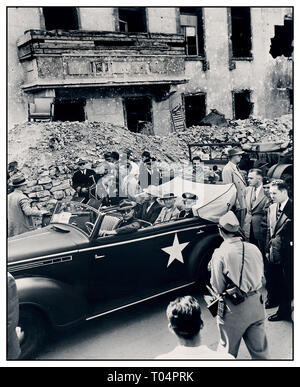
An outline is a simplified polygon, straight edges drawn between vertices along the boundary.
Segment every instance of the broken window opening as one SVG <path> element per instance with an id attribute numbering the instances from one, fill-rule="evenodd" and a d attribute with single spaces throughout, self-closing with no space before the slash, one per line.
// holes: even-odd
<path id="1" fill-rule="evenodd" d="M 205 56 L 204 47 L 204 32 L 202 11 L 202 7 L 180 7 L 180 17 L 181 33 L 185 36 L 185 40 L 186 56 Z"/>
<path id="2" fill-rule="evenodd" d="M 204 93 L 203 94 L 191 95 L 185 95 L 184 98 L 185 115 L 186 127 L 198 126 L 203 118 L 206 116 L 206 97 Z"/>
<path id="3" fill-rule="evenodd" d="M 285 17 L 284 21 L 284 25 L 275 25 L 275 34 L 273 38 L 271 38 L 271 44 L 269 52 L 273 58 L 275 58 L 282 55 L 286 57 L 291 57 L 293 52 L 293 20 L 289 17 Z"/>
<path id="4" fill-rule="evenodd" d="M 251 28 L 251 12 L 249 7 L 230 7 L 231 21 L 231 32 L 232 50 L 232 54 L 234 58 L 247 58 L 252 57 L 252 53 Z"/>
<path id="5" fill-rule="evenodd" d="M 234 119 L 239 119 L 243 120 L 249 118 L 249 117 L 252 113 L 253 109 L 253 104 L 251 101 L 251 92 L 248 90 L 241 90 L 243 91 L 239 91 L 233 92 L 233 97 L 234 115 Z"/>
<path id="6" fill-rule="evenodd" d="M 146 11 L 145 7 L 122 7 L 118 8 L 119 14 L 119 32 L 147 32 Z"/>
<path id="7" fill-rule="evenodd" d="M 76 99 L 68 100 L 56 99 L 54 105 L 54 121 L 85 121 L 85 107 L 86 101 L 83 99 Z"/>
<path id="8" fill-rule="evenodd" d="M 132 97 L 130 98 L 125 98 L 124 102 L 125 114 L 129 131 L 136 133 L 141 133 L 146 131 L 150 134 L 153 134 L 152 121 L 152 101 L 150 97 Z"/>
<path id="9" fill-rule="evenodd" d="M 79 23 L 77 9 L 74 7 L 43 7 L 43 11 L 45 22 L 45 26 L 46 30 L 59 30 L 57 29 L 66 30 L 79 30 Z"/>

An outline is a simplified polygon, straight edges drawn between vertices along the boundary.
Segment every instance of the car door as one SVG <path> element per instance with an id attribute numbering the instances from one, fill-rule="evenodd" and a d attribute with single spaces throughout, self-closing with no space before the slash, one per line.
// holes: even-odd
<path id="1" fill-rule="evenodd" d="M 192 221 L 183 223 L 179 221 L 164 225 L 148 227 L 126 235 L 119 235 L 97 238 L 93 247 L 89 249 L 91 264 L 89 295 L 93 309 L 93 313 L 100 313 L 150 297 L 164 291 L 189 283 L 188 270 L 188 257 L 192 247 L 192 241 L 199 230 L 199 224 Z"/>

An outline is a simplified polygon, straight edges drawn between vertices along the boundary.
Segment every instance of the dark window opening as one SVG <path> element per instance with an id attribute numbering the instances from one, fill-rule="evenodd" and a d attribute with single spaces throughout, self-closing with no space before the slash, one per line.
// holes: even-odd
<path id="1" fill-rule="evenodd" d="M 46 30 L 54 30 L 58 29 L 65 30 L 79 30 L 79 23 L 78 18 L 77 9 L 73 7 L 43 7 L 43 11 L 45 22 L 45 26 Z"/>
<path id="2" fill-rule="evenodd" d="M 293 50 L 293 22 L 291 18 L 285 18 L 283 26 L 277 25 L 275 27 L 275 33 L 274 38 L 271 38 L 271 46 L 269 51 L 273 58 L 283 55 L 286 57 L 291 57 Z"/>
<path id="3" fill-rule="evenodd" d="M 147 32 L 146 13 L 146 11 L 145 7 L 129 7 L 125 8 L 119 8 L 119 30 L 122 32 Z"/>
<path id="4" fill-rule="evenodd" d="M 137 133 L 145 132 L 147 128 L 151 130 L 152 124 L 152 109 L 151 98 L 147 97 L 136 97 L 134 98 L 125 98 L 124 104 L 126 112 L 127 124 L 128 129 L 132 132 Z"/>
<path id="5" fill-rule="evenodd" d="M 198 7 L 180 7 L 180 17 L 181 33 L 185 36 L 186 56 L 204 56 L 204 32 L 202 12 L 202 8 Z"/>
<path id="6" fill-rule="evenodd" d="M 205 94 L 200 94 L 202 95 L 196 95 L 184 96 L 185 116 L 186 123 L 186 127 L 188 127 L 200 125 L 201 120 L 206 116 L 206 101 Z"/>
<path id="7" fill-rule="evenodd" d="M 232 53 L 233 57 L 237 58 L 246 57 L 252 57 L 251 48 L 252 50 L 251 33 L 251 15 L 249 7 L 231 7 L 231 31 L 232 49 Z"/>
<path id="8" fill-rule="evenodd" d="M 251 103 L 251 94 L 249 90 L 243 90 L 245 91 L 235 92 L 233 93 L 234 101 L 234 118 L 243 120 L 249 118 L 249 117 L 252 113 L 253 107 L 253 103 Z"/>
<path id="9" fill-rule="evenodd" d="M 54 104 L 54 121 L 85 121 L 85 110 L 84 108 L 85 104 L 85 100 L 82 100 L 79 99 L 75 100 L 56 100 Z"/>

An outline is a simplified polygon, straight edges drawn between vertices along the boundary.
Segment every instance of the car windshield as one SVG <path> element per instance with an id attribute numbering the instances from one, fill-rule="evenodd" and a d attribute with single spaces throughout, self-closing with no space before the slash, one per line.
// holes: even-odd
<path id="1" fill-rule="evenodd" d="M 99 212 L 92 208 L 84 204 L 70 201 L 71 202 L 61 202 L 57 203 L 56 207 L 52 216 L 50 223 L 68 224 L 77 227 L 90 236 L 92 232 L 98 217 Z"/>

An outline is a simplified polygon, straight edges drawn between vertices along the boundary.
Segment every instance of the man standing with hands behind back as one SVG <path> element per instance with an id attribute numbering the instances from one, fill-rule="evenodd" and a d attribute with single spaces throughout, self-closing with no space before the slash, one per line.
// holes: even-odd
<path id="1" fill-rule="evenodd" d="M 228 150 L 228 157 L 229 161 L 224 167 L 222 171 L 222 179 L 224 184 L 229 184 L 233 183 L 235 185 L 237 192 L 237 197 L 235 205 L 236 209 L 236 215 L 240 223 L 241 227 L 243 227 L 246 210 L 246 203 L 245 199 L 246 193 L 246 188 L 247 184 L 238 167 L 238 165 L 241 160 L 242 155 L 244 152 L 236 147 Z"/>
<path id="2" fill-rule="evenodd" d="M 264 257 L 265 250 L 266 230 L 264 226 L 266 218 L 266 213 L 269 202 L 269 200 L 264 192 L 263 185 L 263 177 L 261 169 L 251 169 L 248 174 L 248 179 L 249 187 L 246 188 L 246 207 L 247 211 L 243 228 L 246 237 L 249 242 L 255 244 L 260 250 Z"/>

